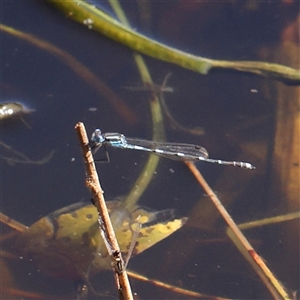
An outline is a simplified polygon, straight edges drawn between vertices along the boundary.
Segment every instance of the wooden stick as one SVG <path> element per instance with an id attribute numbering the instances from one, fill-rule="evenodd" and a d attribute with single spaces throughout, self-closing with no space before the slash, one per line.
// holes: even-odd
<path id="1" fill-rule="evenodd" d="M 99 180 L 94 161 L 89 145 L 89 140 L 83 123 L 79 122 L 75 127 L 79 139 L 83 157 L 85 164 L 87 177 L 86 182 L 87 187 L 91 190 L 95 204 L 98 210 L 99 216 L 99 222 L 101 234 L 104 240 L 107 250 L 110 255 L 114 272 L 116 283 L 121 299 L 133 299 L 131 288 L 124 265 L 124 262 L 121 253 L 113 228 L 106 205 L 101 186 Z"/>
<path id="2" fill-rule="evenodd" d="M 187 162 L 185 162 L 197 180 L 203 188 L 224 219 L 233 234 L 246 251 L 242 252 L 253 267 L 271 293 L 274 299 L 290 299 L 284 288 L 281 284 L 275 277 L 267 266 L 263 260 L 257 253 L 243 234 L 238 227 L 229 214 L 216 195 L 212 190 L 203 177 L 200 172 L 192 162 Z M 228 237 L 232 238 L 231 236 Z"/>
<path id="3" fill-rule="evenodd" d="M 190 297 L 194 297 L 199 299 L 214 300 L 229 300 L 231 299 L 205 294 L 203 294 L 185 289 L 179 287 L 174 285 L 162 282 L 158 280 L 149 278 L 143 275 L 137 273 L 133 271 L 127 270 L 127 272 L 129 276 L 138 280 L 146 282 L 151 283 L 156 286 L 170 290 L 176 293 L 179 293 Z"/>

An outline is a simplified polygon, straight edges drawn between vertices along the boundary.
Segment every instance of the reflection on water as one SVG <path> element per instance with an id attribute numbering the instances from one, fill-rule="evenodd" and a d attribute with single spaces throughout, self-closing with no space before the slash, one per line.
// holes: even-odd
<path id="1" fill-rule="evenodd" d="M 44 2 L 19 2 L 15 6 L 6 1 L 3 5 L 2 23 L 34 35 L 69 53 L 115 93 L 130 110 L 135 121 L 123 118 L 106 96 L 54 56 L 17 38 L 3 33 L 1 99 L 29 99 L 37 111 L 26 120 L 31 130 L 19 120 L 9 124 L 0 123 L 1 141 L 19 153 L 24 153 L 34 161 L 55 149 L 56 153 L 46 164 L 38 165 L 19 164 L 13 167 L 1 161 L 1 211 L 27 225 L 54 210 L 90 197 L 83 184 L 84 172 L 73 125 L 82 120 L 90 133 L 99 127 L 105 132 L 124 132 L 130 136 L 151 139 L 151 121 L 146 92 L 132 92 L 121 87 L 141 85 L 132 57 L 131 51 L 69 20 Z M 290 131 L 286 127 L 284 135 L 275 130 L 275 116 L 282 116 L 286 106 L 281 103 L 279 112 L 276 105 L 278 96 L 300 93 L 297 87 L 288 87 L 249 75 L 223 72 L 202 76 L 146 57 L 154 81 L 159 84 L 169 72 L 174 73 L 167 84 L 175 91 L 164 95 L 168 110 L 174 120 L 188 128 L 202 127 L 205 132 L 205 136 L 194 136 L 182 131 L 172 129 L 172 124 L 165 120 L 167 141 L 197 144 L 207 148 L 212 157 L 251 162 L 258 167 L 254 172 L 201 163 L 197 165 L 213 189 L 238 223 L 281 214 L 297 210 L 299 206 L 297 190 L 289 190 L 295 200 L 294 204 L 285 202 L 289 197 L 280 179 L 282 168 L 274 168 L 282 152 L 278 152 L 274 161 L 274 135 L 278 146 L 283 141 L 288 147 L 282 150 L 289 157 L 296 152 L 294 144 L 290 142 Z M 209 294 L 242 299 L 269 298 L 269 294 L 247 263 L 224 234 L 225 226 L 218 213 L 182 163 L 162 159 L 153 180 L 139 202 L 155 209 L 176 208 L 181 214 L 189 216 L 189 222 L 177 233 L 130 261 L 129 267 L 145 275 L 196 291 Z M 160 41 L 187 51 L 211 58 L 245 60 L 258 59 L 272 61 L 272 55 L 280 45 L 283 54 L 286 45 L 295 45 L 287 49 L 286 56 L 291 58 L 298 48 L 291 27 L 297 14 L 293 1 L 253 5 L 257 1 L 247 1 L 244 5 L 236 3 L 184 2 L 151 3 L 152 14 L 142 19 L 139 15 L 140 7 L 131 2 L 125 10 L 132 24 L 142 32 L 141 24 L 147 23 L 148 34 Z M 259 253 L 289 290 L 299 290 L 298 251 L 298 228 L 291 234 L 287 234 L 288 225 L 278 224 L 251 229 L 246 235 Z M 143 167 L 147 154 L 110 149 L 110 163 L 98 165 L 103 187 L 108 198 L 128 193 Z M 73 284 L 42 275 L 37 268 L 19 261 L 11 261 L 9 265 L 19 288 L 47 294 L 73 295 Z M 180 297 L 146 283 L 133 281 L 133 288 L 142 299 L 158 298 L 163 299 Z M 284 61 L 284 55 L 277 52 L 275 61 L 298 67 L 298 63 Z M 293 162 L 293 178 L 299 177 L 299 165 Z M 107 289 L 114 295 L 114 283 L 109 281 Z"/>
<path id="2" fill-rule="evenodd" d="M 4 102 L 0 103 L 0 121 L 2 121 L 8 119 L 16 118 L 17 117 L 22 118 L 22 115 L 34 112 L 34 110 L 28 108 L 21 103 L 15 102 Z"/>

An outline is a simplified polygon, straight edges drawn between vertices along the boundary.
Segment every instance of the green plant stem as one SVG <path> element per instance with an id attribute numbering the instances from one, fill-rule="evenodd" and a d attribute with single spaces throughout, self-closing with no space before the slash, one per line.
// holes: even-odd
<path id="1" fill-rule="evenodd" d="M 288 84 L 300 84 L 300 71 L 290 67 L 274 63 L 254 61 L 231 61 L 215 60 L 193 55 L 165 45 L 140 34 L 133 30 L 127 24 L 122 24 L 101 10 L 90 4 L 84 1 L 72 0 L 66 1 L 46 0 L 61 10 L 70 18 L 82 24 L 85 24 L 89 28 L 96 31 L 109 38 L 125 45 L 136 51 L 155 58 L 171 63 L 175 64 L 187 69 L 198 72 L 205 75 L 213 68 L 222 69 L 229 69 L 244 72 L 251 73 L 281 81 Z"/>
<path id="2" fill-rule="evenodd" d="M 154 174 L 156 169 L 159 162 L 159 157 L 154 155 L 150 155 L 147 162 L 144 167 L 139 176 L 133 185 L 129 193 L 126 197 L 122 203 L 122 207 L 128 211 L 131 211 L 142 195 L 148 186 Z M 162 113 L 159 100 L 158 95 L 154 94 L 150 94 L 150 101 L 149 101 L 152 119 L 153 129 L 153 139 L 160 141 L 164 140 L 163 114 Z M 141 79 L 144 84 L 153 84 L 150 73 L 144 60 L 140 54 L 134 52 L 133 55 L 136 65 L 140 74 Z M 130 24 L 126 17 L 122 8 L 117 0 L 109 0 L 110 4 L 120 21 L 126 26 L 130 29 Z"/>

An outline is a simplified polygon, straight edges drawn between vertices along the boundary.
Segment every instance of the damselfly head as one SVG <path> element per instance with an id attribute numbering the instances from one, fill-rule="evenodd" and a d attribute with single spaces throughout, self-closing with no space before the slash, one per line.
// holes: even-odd
<path id="1" fill-rule="evenodd" d="M 91 137 L 91 141 L 97 143 L 101 143 L 105 140 L 104 137 L 103 137 L 100 129 L 96 129 L 93 133 Z"/>
<path id="2" fill-rule="evenodd" d="M 95 154 L 105 140 L 105 139 L 102 134 L 100 129 L 96 129 L 91 136 L 90 142 L 89 145 L 93 154 Z"/>

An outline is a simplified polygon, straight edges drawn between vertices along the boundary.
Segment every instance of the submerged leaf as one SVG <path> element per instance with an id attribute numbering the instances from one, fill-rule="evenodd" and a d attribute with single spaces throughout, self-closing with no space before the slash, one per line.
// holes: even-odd
<path id="1" fill-rule="evenodd" d="M 43 272 L 54 276 L 70 278 L 84 278 L 91 274 L 110 268 L 110 259 L 107 252 L 100 234 L 98 222 L 98 213 L 96 208 L 92 205 L 87 205 L 83 203 L 77 203 L 56 211 L 48 216 L 42 218 L 31 226 L 21 234 L 17 242 L 18 248 L 22 255 L 32 258 L 34 261 Z M 133 238 L 135 231 L 135 226 L 138 218 L 141 225 L 140 231 L 137 236 L 133 254 L 138 254 L 142 252 L 168 236 L 180 228 L 185 222 L 187 218 L 180 218 L 176 219 L 174 215 L 174 210 L 166 210 L 157 212 L 139 207 L 135 207 L 132 213 L 128 213 L 122 206 L 120 201 L 110 201 L 106 203 L 111 215 L 113 211 L 112 224 L 120 224 L 115 229 L 120 248 L 123 253 L 127 253 Z"/>

